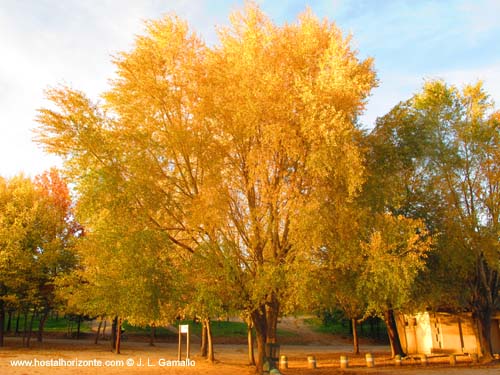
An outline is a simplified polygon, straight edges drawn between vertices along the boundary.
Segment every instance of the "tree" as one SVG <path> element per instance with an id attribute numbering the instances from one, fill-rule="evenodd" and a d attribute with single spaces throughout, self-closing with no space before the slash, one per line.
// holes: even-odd
<path id="1" fill-rule="evenodd" d="M 358 281 L 359 294 L 363 294 L 368 302 L 367 310 L 383 315 L 387 328 L 393 356 L 398 355 L 405 355 L 399 340 L 394 315 L 394 310 L 402 310 L 407 309 L 412 300 L 417 277 L 426 267 L 426 259 L 431 248 L 432 242 L 422 220 L 407 218 L 386 213 L 373 216 L 372 229 L 368 239 L 361 243 L 362 256 L 364 260 L 362 272 Z"/>
<path id="2" fill-rule="evenodd" d="M 465 86 L 461 91 L 440 81 L 426 82 L 421 92 L 397 106 L 387 115 L 378 121 L 374 134 L 379 140 L 377 144 L 390 150 L 389 155 L 400 155 L 396 169 L 406 174 L 407 193 L 398 195 L 403 198 L 399 207 L 414 217 L 421 216 L 432 233 L 439 233 L 436 256 L 430 264 L 433 268 L 434 288 L 443 292 L 431 302 L 437 307 L 440 300 L 457 309 L 465 308 L 473 312 L 478 324 L 482 352 L 486 360 L 491 358 L 491 315 L 498 307 L 498 219 L 499 201 L 498 159 L 499 129 L 498 116 L 481 83 Z M 402 179 L 397 180 L 395 186 L 402 186 Z"/>
<path id="3" fill-rule="evenodd" d="M 330 310 L 334 308 L 341 309 L 352 322 L 353 330 L 354 352 L 360 352 L 355 329 L 358 321 L 377 314 L 385 320 L 393 355 L 405 355 L 400 344 L 394 318 L 394 310 L 410 310 L 414 304 L 414 295 L 419 275 L 426 270 L 426 262 L 431 249 L 432 240 L 428 233 L 422 220 L 407 218 L 389 213 L 377 212 L 374 207 L 367 206 L 369 190 L 364 190 L 351 205 L 346 206 L 342 215 L 329 210 L 323 210 L 323 219 L 319 225 L 322 236 L 323 245 L 317 255 L 319 285 L 314 289 L 321 305 Z"/>
<path id="4" fill-rule="evenodd" d="M 297 24 L 276 27 L 259 10 L 249 7 L 244 14 L 234 14 L 231 28 L 221 31 L 221 49 L 209 55 L 208 101 L 205 108 L 213 130 L 220 140 L 219 146 L 224 162 L 218 169 L 221 182 L 218 189 L 222 207 L 230 225 L 218 229 L 232 245 L 250 283 L 242 295 L 249 295 L 248 306 L 257 335 L 257 366 L 262 363 L 265 343 L 276 342 L 276 327 L 277 319 L 293 284 L 294 270 L 304 265 L 311 248 L 304 238 L 296 238 L 309 213 L 313 214 L 314 207 L 325 198 L 325 191 L 332 192 L 337 203 L 353 194 L 360 181 L 361 168 L 360 155 L 353 142 L 356 131 L 352 123 L 374 81 L 370 60 L 359 62 L 335 25 L 320 22 L 309 13 L 302 14 Z"/>
<path id="5" fill-rule="evenodd" d="M 91 193 L 92 178 L 113 181 L 113 190 L 130 198 L 127 202 L 149 219 L 150 225 L 163 232 L 170 242 L 190 255 L 207 248 L 222 259 L 230 259 L 232 276 L 239 287 L 239 304 L 251 314 L 257 335 L 257 369 L 262 370 L 266 342 L 275 343 L 277 318 L 290 293 L 288 285 L 294 269 L 298 269 L 311 249 L 305 238 L 297 237 L 305 223 L 312 223 L 316 207 L 328 199 L 332 205 L 340 205 L 355 194 L 361 182 L 362 167 L 360 153 L 354 141 L 358 131 L 353 124 L 375 82 L 371 59 L 360 61 L 336 26 L 326 21 L 321 22 L 309 12 L 302 14 L 296 24 L 277 27 L 253 4 L 248 4 L 243 13 L 234 13 L 231 27 L 220 31 L 220 45 L 207 47 L 188 31 L 186 24 L 173 17 L 147 23 L 147 35 L 138 37 L 134 49 L 116 58 L 117 76 L 101 107 L 91 103 L 82 93 L 66 88 L 49 91 L 49 97 L 59 110 L 41 109 L 39 119 L 41 126 L 39 140 L 52 152 L 62 155 L 82 197 Z M 109 194 L 110 200 L 105 204 L 113 204 L 113 194 Z"/>
<path id="6" fill-rule="evenodd" d="M 69 190 L 66 183 L 60 175 L 59 171 L 54 168 L 34 178 L 34 184 L 40 195 L 40 223 L 37 261 L 37 268 L 30 271 L 38 273 L 38 308 L 41 314 L 38 330 L 38 341 L 42 341 L 43 328 L 50 311 L 58 307 L 54 289 L 54 284 L 58 278 L 67 274 L 76 266 L 77 262 L 74 251 L 74 242 L 81 232 L 81 227 L 74 219 L 72 205 Z"/>
<path id="7" fill-rule="evenodd" d="M 116 334 L 120 330 L 119 323 L 125 318 L 129 323 L 141 326 L 151 325 L 160 326 L 171 322 L 176 315 L 182 289 L 174 264 L 179 261 L 171 251 L 171 244 L 162 232 L 150 228 L 136 215 L 130 209 L 126 200 L 121 200 L 118 204 L 107 209 L 98 209 L 95 202 L 92 208 L 88 206 L 77 209 L 76 214 L 86 225 L 86 234 L 75 244 L 80 261 L 79 267 L 58 282 L 58 292 L 60 299 L 65 302 L 66 313 L 111 317 L 114 321 L 111 344 L 118 354 L 120 349 Z M 103 190 L 102 195 L 108 195 L 107 191 Z"/>
<path id="8" fill-rule="evenodd" d="M 42 340 L 43 327 L 49 311 L 55 307 L 54 283 L 57 278 L 68 272 L 74 267 L 76 260 L 72 249 L 74 237 L 78 229 L 73 220 L 71 210 L 71 202 L 68 189 L 57 170 L 54 169 L 37 177 L 34 181 L 21 175 L 8 180 L 0 180 L 0 284 L 0 344 L 2 343 L 4 310 L 6 305 L 25 310 L 27 315 L 29 307 L 41 313 L 38 340 Z"/>

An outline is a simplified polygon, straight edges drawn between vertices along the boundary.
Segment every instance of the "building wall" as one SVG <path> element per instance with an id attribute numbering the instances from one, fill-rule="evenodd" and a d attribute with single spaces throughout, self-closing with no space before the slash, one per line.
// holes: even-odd
<path id="1" fill-rule="evenodd" d="M 397 324 L 399 336 L 400 336 L 402 346 L 406 353 L 411 354 L 423 353 L 430 354 L 432 347 L 432 333 L 430 325 L 429 315 L 426 311 L 413 316 L 398 314 Z"/>
<path id="2" fill-rule="evenodd" d="M 432 352 L 439 353 L 439 352 L 446 353 L 475 353 L 477 350 L 477 341 L 472 319 L 470 314 L 461 314 L 459 315 L 443 313 L 431 314 L 431 328 L 433 331 L 433 345 Z"/>
<path id="3" fill-rule="evenodd" d="M 477 341 L 472 319 L 470 314 L 461 314 L 460 316 L 446 313 L 431 313 L 426 312 L 413 315 L 408 315 L 398 314 L 397 325 L 402 345 L 407 354 L 455 353 L 477 353 Z M 500 328 L 498 334 L 500 338 Z"/>

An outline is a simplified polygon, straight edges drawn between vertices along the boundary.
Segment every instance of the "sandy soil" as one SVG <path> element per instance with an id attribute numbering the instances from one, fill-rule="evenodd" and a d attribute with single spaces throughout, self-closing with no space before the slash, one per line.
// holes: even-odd
<path id="1" fill-rule="evenodd" d="M 0 350 L 0 374 L 83 374 L 173 374 L 210 375 L 253 374 L 255 370 L 247 365 L 246 345 L 216 345 L 216 364 L 209 364 L 195 353 L 190 357 L 196 364 L 192 367 L 165 367 L 165 360 L 175 360 L 177 356 L 177 345 L 169 343 L 162 343 L 152 347 L 144 343 L 124 342 L 121 355 L 110 352 L 109 343 L 105 342 L 95 345 L 89 341 L 64 340 L 50 339 L 40 345 L 36 344 L 31 349 L 23 348 L 19 339 L 6 338 L 6 347 Z M 374 354 L 376 367 L 370 370 L 365 367 L 364 354 L 357 356 L 338 350 L 335 346 L 315 345 L 286 345 L 281 347 L 281 354 L 287 354 L 289 369 L 283 370 L 283 374 L 297 375 L 310 374 L 324 375 L 342 373 L 339 369 L 339 359 L 341 354 L 348 354 L 351 367 L 343 372 L 347 374 L 418 374 L 422 375 L 447 374 L 500 374 L 500 364 L 486 366 L 482 365 L 472 365 L 469 357 L 459 357 L 457 366 L 449 367 L 446 357 L 433 358 L 427 367 L 423 367 L 417 360 L 405 360 L 402 367 L 396 367 L 386 351 L 370 350 Z M 83 367 L 41 366 L 41 361 L 66 362 L 81 359 Z M 26 365 L 14 367 L 11 361 L 21 360 L 34 361 L 39 361 L 36 367 Z M 315 355 L 318 369 L 307 369 L 307 355 Z M 102 361 L 102 367 L 90 366 L 98 361 Z M 107 367 L 105 361 L 113 361 Z M 375 346 L 366 349 L 377 349 Z"/>
<path id="2" fill-rule="evenodd" d="M 254 374 L 254 368 L 247 365 L 247 347 L 242 344 L 219 344 L 215 346 L 216 364 L 210 364 L 198 355 L 198 345 L 193 343 L 191 358 L 194 362 L 193 367 L 168 367 L 169 361 L 177 359 L 177 345 L 173 343 L 158 343 L 153 348 L 144 342 L 124 341 L 120 355 L 112 354 L 108 341 L 102 341 L 96 345 L 90 340 L 47 339 L 41 344 L 34 342 L 32 348 L 23 348 L 20 338 L 7 337 L 5 343 L 5 347 L 0 349 L 0 374 L 10 375 L 31 374 L 49 375 L 56 374 L 136 374 L 211 375 Z M 485 365 L 472 364 L 470 357 L 461 356 L 457 358 L 458 364 L 451 368 L 446 357 L 437 357 L 429 359 L 429 365 L 424 367 L 418 359 L 405 359 L 401 367 L 396 367 L 390 356 L 387 346 L 375 345 L 368 341 L 360 343 L 362 352 L 359 356 L 352 355 L 352 345 L 349 340 L 314 332 L 304 325 L 302 319 L 282 319 L 280 328 L 295 332 L 300 338 L 299 342 L 308 342 L 308 345 L 293 345 L 285 343 L 281 348 L 281 354 L 287 356 L 289 368 L 281 372 L 286 375 L 367 374 L 387 375 L 406 374 L 410 375 L 465 374 L 489 375 L 500 374 L 500 363 Z M 376 367 L 371 369 L 366 368 L 365 353 L 370 351 L 374 355 Z M 340 355 L 348 355 L 350 369 L 340 371 Z M 317 362 L 317 369 L 307 368 L 307 355 L 314 355 Z M 30 366 L 25 362 L 16 367 L 12 361 L 30 361 L 38 366 Z M 65 362 L 73 366 L 53 366 Z M 76 368 L 76 364 L 83 365 Z"/>

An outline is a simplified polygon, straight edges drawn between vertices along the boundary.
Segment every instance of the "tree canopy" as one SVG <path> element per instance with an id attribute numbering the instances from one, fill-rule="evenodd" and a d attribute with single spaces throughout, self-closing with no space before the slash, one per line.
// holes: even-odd
<path id="1" fill-rule="evenodd" d="M 56 280 L 71 271 L 76 263 L 73 247 L 80 228 L 75 222 L 72 213 L 69 190 L 56 169 L 54 169 L 37 177 L 33 180 L 22 175 L 7 179 L 0 178 L 0 346 L 3 346 L 3 335 L 5 310 L 14 308 L 20 311 L 33 308 L 42 314 L 39 340 L 46 316 L 51 309 L 58 306 L 54 288 Z"/>
<path id="2" fill-rule="evenodd" d="M 311 245 L 297 234 L 313 221 L 318 207 L 327 204 L 340 207 L 355 195 L 362 181 L 362 156 L 355 140 L 359 133 L 354 124 L 375 82 L 371 59 L 359 60 L 349 41 L 333 23 L 319 20 L 307 10 L 296 23 L 276 26 L 254 4 L 248 4 L 244 11 L 232 14 L 230 26 L 219 31 L 219 44 L 208 47 L 178 18 L 169 16 L 158 21 L 147 22 L 146 35 L 137 37 L 134 48 L 117 56 L 114 61 L 118 72 L 101 104 L 93 103 L 82 93 L 67 87 L 49 90 L 48 97 L 58 109 L 41 109 L 38 120 L 41 124 L 38 140 L 50 151 L 63 156 L 67 173 L 75 180 L 80 212 L 91 208 L 97 216 L 124 200 L 132 213 L 138 216 L 147 228 L 161 231 L 169 243 L 185 252 L 186 257 L 208 250 L 215 255 L 223 271 L 229 270 L 239 288 L 240 305 L 252 315 L 256 329 L 260 363 L 262 367 L 263 343 L 276 340 L 276 322 L 287 293 L 286 287 L 296 261 L 302 261 Z M 95 223 L 89 223 L 89 236 L 99 235 Z"/>
<path id="3" fill-rule="evenodd" d="M 373 154 L 378 166 L 374 171 L 374 186 L 378 187 L 377 202 L 389 210 L 425 220 L 427 228 L 437 237 L 436 254 L 429 261 L 431 277 L 422 283 L 426 291 L 419 296 L 427 305 L 436 308 L 443 307 L 458 310 L 464 309 L 474 312 L 480 326 L 483 355 L 491 356 L 491 315 L 499 306 L 498 282 L 499 184 L 499 129 L 498 114 L 480 82 L 464 86 L 462 90 L 439 81 L 430 81 L 425 83 L 422 90 L 410 99 L 397 105 L 385 116 L 379 119 L 372 136 Z"/>

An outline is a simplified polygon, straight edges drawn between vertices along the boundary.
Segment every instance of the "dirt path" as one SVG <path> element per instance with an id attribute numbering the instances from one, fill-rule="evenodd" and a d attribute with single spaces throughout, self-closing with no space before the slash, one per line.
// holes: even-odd
<path id="1" fill-rule="evenodd" d="M 303 316 L 301 317 L 283 317 L 278 324 L 279 329 L 296 334 L 300 339 L 300 343 L 311 346 L 323 346 L 334 347 L 336 351 L 349 352 L 353 350 L 352 338 L 345 338 L 340 336 L 327 333 L 317 332 L 312 329 L 310 325 L 306 324 L 305 320 L 309 318 L 308 316 Z M 373 350 L 380 351 L 389 350 L 389 345 L 374 344 L 372 340 L 360 338 L 360 350 L 363 351 Z M 292 340 L 282 340 L 287 344 Z"/>

